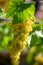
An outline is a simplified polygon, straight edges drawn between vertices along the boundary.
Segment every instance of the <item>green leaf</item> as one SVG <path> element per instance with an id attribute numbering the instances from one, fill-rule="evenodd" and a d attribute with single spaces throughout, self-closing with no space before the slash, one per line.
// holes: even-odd
<path id="1" fill-rule="evenodd" d="M 7 19 L 8 17 L 12 17 L 15 11 L 16 5 L 20 3 L 26 1 L 24 0 L 10 0 L 9 3 L 8 12 L 7 10 L 6 15 Z"/>
<path id="2" fill-rule="evenodd" d="M 15 2 L 24 2 L 26 0 L 12 0 Z"/>
<path id="3" fill-rule="evenodd" d="M 33 61 L 34 57 L 35 54 L 34 54 L 37 48 L 38 47 L 34 46 L 32 47 L 31 47 L 29 52 L 26 58 L 26 62 L 29 63 L 31 63 Z"/>
<path id="4" fill-rule="evenodd" d="M 43 44 L 43 37 L 37 36 L 37 34 L 32 34 L 30 43 L 30 47 L 35 46 L 39 46 Z"/>
<path id="5" fill-rule="evenodd" d="M 34 7 L 35 3 L 24 3 L 24 1 L 22 2 L 17 3 L 19 2 L 15 2 L 11 3 L 11 4 L 7 12 L 6 17 L 8 18 L 12 18 L 13 19 L 13 23 L 20 23 L 26 21 L 28 19 L 33 19 L 34 21 L 34 15 L 35 5 Z"/>
<path id="6" fill-rule="evenodd" d="M 20 23 L 24 22 L 28 19 L 33 19 L 34 17 L 34 3 L 21 3 L 19 6 L 18 4 L 14 14 L 13 19 L 13 23 Z"/>
<path id="7" fill-rule="evenodd" d="M 30 43 L 30 47 L 35 46 L 38 44 L 38 38 L 36 34 L 33 35 L 33 33 L 31 39 Z"/>
<path id="8" fill-rule="evenodd" d="M 39 24 L 35 24 L 33 30 L 33 31 L 37 31 L 35 30 L 40 31 L 41 30 L 41 26 L 43 25 Z"/>
<path id="9" fill-rule="evenodd" d="M 43 44 L 39 46 L 38 51 L 38 52 L 43 54 Z"/>

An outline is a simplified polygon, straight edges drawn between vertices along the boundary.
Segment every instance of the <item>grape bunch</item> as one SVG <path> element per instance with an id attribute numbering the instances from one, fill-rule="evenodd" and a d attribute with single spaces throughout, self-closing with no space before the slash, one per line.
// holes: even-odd
<path id="1" fill-rule="evenodd" d="M 10 52 L 10 56 L 12 60 L 13 65 L 18 65 L 18 60 L 20 56 L 21 51 L 23 50 L 26 44 L 28 36 L 30 31 L 32 31 L 32 25 L 31 27 L 32 21 L 30 19 L 29 21 L 17 24 L 13 24 L 9 25 L 13 28 L 14 38 L 14 39 L 12 43 L 9 47 L 10 49 L 9 48 Z"/>

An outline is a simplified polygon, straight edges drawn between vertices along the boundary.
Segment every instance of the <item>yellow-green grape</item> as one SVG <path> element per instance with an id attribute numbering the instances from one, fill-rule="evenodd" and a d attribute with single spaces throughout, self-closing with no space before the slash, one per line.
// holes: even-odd
<path id="1" fill-rule="evenodd" d="M 10 52 L 11 56 L 9 57 L 11 57 L 13 61 L 12 60 L 13 65 L 19 65 L 15 63 L 18 63 L 18 61 L 20 54 L 17 53 L 21 53 L 21 52 L 25 46 L 26 44 L 29 32 L 32 31 L 32 26 L 31 28 L 32 21 L 31 20 L 23 23 L 16 24 L 12 24 L 10 25 L 13 29 L 14 36 L 14 40 L 10 46 Z M 17 58 L 17 56 L 18 56 L 18 57 Z"/>
<path id="2" fill-rule="evenodd" d="M 18 65 L 20 63 L 18 61 L 20 57 L 20 52 L 15 55 L 11 52 L 10 55 L 11 60 L 13 65 Z M 15 51 L 15 53 L 16 53 L 16 52 Z"/>
<path id="3" fill-rule="evenodd" d="M 35 56 L 35 61 L 39 63 L 42 63 L 43 65 L 43 55 L 41 53 Z"/>

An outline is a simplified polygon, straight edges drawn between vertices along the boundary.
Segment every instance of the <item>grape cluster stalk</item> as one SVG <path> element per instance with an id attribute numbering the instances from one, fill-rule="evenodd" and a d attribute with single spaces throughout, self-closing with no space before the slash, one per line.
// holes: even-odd
<path id="1" fill-rule="evenodd" d="M 9 48 L 10 50 L 10 57 L 12 60 L 12 64 L 15 65 L 19 65 L 19 62 L 21 51 L 25 48 L 28 37 L 30 31 L 31 33 L 32 29 L 32 26 L 31 26 L 33 22 L 30 20 L 29 20 L 26 22 L 15 24 L 10 24 L 10 25 L 13 30 L 14 35 L 14 39 L 12 43 Z"/>

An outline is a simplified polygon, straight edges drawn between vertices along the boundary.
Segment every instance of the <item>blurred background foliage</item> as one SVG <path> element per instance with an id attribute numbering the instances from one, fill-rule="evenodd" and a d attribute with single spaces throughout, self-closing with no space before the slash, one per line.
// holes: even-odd
<path id="1" fill-rule="evenodd" d="M 37 20 L 36 20 L 36 23 L 33 25 L 33 29 L 32 32 L 29 34 L 29 38 L 27 42 L 27 44 L 24 50 L 23 50 L 23 52 L 21 53 L 21 58 L 20 58 L 20 65 L 43 65 L 43 17 L 39 19 L 39 18 L 38 19 L 36 18 Z M 4 53 L 0 52 L 0 65 L 4 64 L 3 65 L 11 65 L 11 63 L 10 63 L 11 62 L 11 59 L 9 58 L 10 55 L 9 55 L 9 53 L 7 53 L 4 51 Z M 36 4 L 36 10 L 35 10 L 35 14 L 34 14 L 36 16 L 37 12 L 39 9 L 38 8 L 39 7 L 39 0 L 36 0 L 36 2 L 37 4 Z M 0 15 L 2 17 L 6 16 L 4 14 L 5 12 L 3 12 L 3 9 L 1 10 L 1 8 L 0 8 Z M 6 40 L 6 37 L 5 37 L 5 40 Z M 3 62 L 3 60 L 6 60 Z M 4 56 L 3 54 L 5 54 Z M 6 62 L 4 63 L 4 62 Z M 31 0 L 32 1 L 32 0 Z M 10 32 L 10 31 L 9 32 Z M 2 34 L 2 33 L 1 33 Z M 10 36 L 11 36 L 11 35 Z M 11 39 L 11 38 L 10 39 Z M 3 41 L 2 41 L 3 42 Z M 6 47 L 6 46 L 5 47 Z M 9 60 L 10 60 L 10 61 Z"/>

